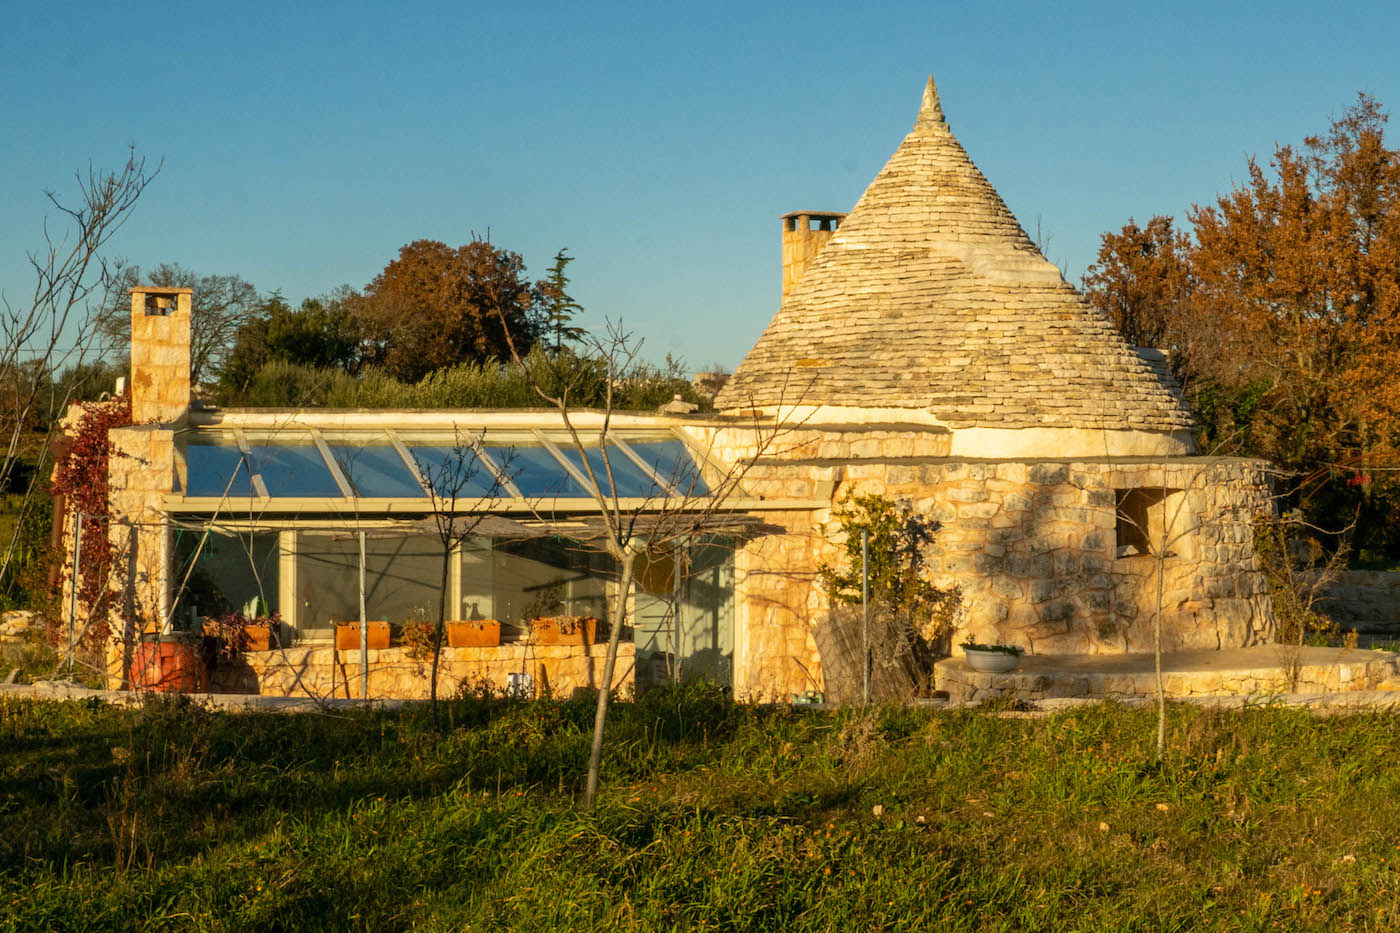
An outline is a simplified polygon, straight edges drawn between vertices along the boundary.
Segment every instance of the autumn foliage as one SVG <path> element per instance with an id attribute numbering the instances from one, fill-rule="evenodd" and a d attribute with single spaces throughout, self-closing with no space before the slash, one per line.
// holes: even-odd
<path id="1" fill-rule="evenodd" d="M 439 241 L 420 240 L 407 244 L 351 305 L 366 341 L 368 363 L 381 366 L 397 380 L 416 381 L 436 370 L 461 363 L 507 359 L 508 352 L 498 310 L 526 351 L 536 328 L 530 313 L 536 290 L 525 277 L 525 268 L 521 255 L 495 246 L 487 239 L 477 238 L 455 249 Z"/>
<path id="2" fill-rule="evenodd" d="M 1265 457 L 1299 477 L 1295 492 L 1305 510 L 1334 527 L 1358 514 L 1357 546 L 1400 557 L 1400 483 L 1395 479 L 1400 449 L 1400 151 L 1387 147 L 1384 132 L 1387 115 L 1375 100 L 1363 94 L 1325 133 L 1306 138 L 1300 147 L 1279 146 L 1266 164 L 1250 158 L 1245 181 L 1210 204 L 1193 206 L 1186 214 L 1189 229 L 1178 229 L 1171 218 L 1161 216 L 1104 235 L 1098 259 L 1083 280 L 1088 298 L 1115 320 L 1132 343 L 1168 349 L 1202 431 L 1202 446 Z"/>

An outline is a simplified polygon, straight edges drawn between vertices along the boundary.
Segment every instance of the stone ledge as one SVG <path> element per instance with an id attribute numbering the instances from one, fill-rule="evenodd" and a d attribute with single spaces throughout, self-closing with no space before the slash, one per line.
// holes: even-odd
<path id="1" fill-rule="evenodd" d="M 1163 680 L 1166 694 L 1172 698 L 1232 697 L 1251 698 L 1279 695 L 1329 695 L 1369 691 L 1379 692 L 1400 691 L 1400 656 L 1389 652 L 1319 648 L 1287 649 L 1273 645 L 1215 652 L 1195 651 L 1163 654 Z M 1154 656 L 1135 654 L 1114 656 L 1030 656 L 1013 672 L 994 674 L 973 671 L 963 658 L 947 658 L 935 664 L 935 687 L 948 692 L 950 704 L 973 704 L 999 697 L 1012 697 L 1029 703 L 1074 698 L 1123 699 L 1155 697 L 1157 690 Z"/>

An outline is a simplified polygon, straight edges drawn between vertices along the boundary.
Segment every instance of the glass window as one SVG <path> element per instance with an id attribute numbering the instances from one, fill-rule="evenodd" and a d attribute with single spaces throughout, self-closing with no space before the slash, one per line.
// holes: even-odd
<path id="1" fill-rule="evenodd" d="M 427 535 L 366 538 L 365 591 L 366 619 L 387 621 L 394 625 L 413 620 L 437 620 L 443 559 L 441 542 Z M 334 623 L 359 620 L 359 543 L 356 534 L 324 535 L 298 533 L 297 554 L 297 628 L 303 635 L 330 636 Z"/>
<path id="2" fill-rule="evenodd" d="M 463 612 L 469 611 L 474 603 L 481 614 L 489 593 L 492 616 L 523 631 L 529 620 L 543 616 L 576 615 L 607 618 L 606 591 L 609 562 L 605 555 L 585 550 L 574 542 L 552 538 L 537 538 L 521 540 L 496 540 L 488 572 L 479 552 L 463 554 L 462 585 Z"/>
<path id="3" fill-rule="evenodd" d="M 586 452 L 588 465 L 592 468 L 594 478 L 609 496 L 614 493 L 608 486 L 608 468 L 610 464 L 616 494 L 620 497 L 646 498 L 667 494 L 660 485 L 622 451 L 614 446 L 609 446 L 606 464 L 602 447 L 587 447 Z M 583 460 L 577 449 L 561 448 L 561 452 L 571 463 L 587 476 L 587 471 L 583 469 Z"/>
<path id="4" fill-rule="evenodd" d="M 628 441 L 628 446 L 664 480 L 672 485 L 680 496 L 703 496 L 709 494 L 709 490 L 691 453 L 684 443 L 675 439 L 660 441 Z"/>
<path id="5" fill-rule="evenodd" d="M 395 446 L 385 444 L 358 446 L 343 444 L 329 444 L 332 456 L 358 494 L 364 497 L 424 497 L 424 491 L 410 471 Z"/>
<path id="6" fill-rule="evenodd" d="M 248 497 L 252 495 L 250 473 L 241 449 L 234 443 L 196 437 L 189 440 L 185 451 L 187 471 L 186 496 L 221 496 Z"/>
<path id="7" fill-rule="evenodd" d="M 705 679 L 724 684 L 732 683 L 734 624 L 734 569 L 732 548 L 720 538 L 703 545 L 642 559 L 638 561 L 633 623 L 638 679 L 644 683 L 659 683 L 678 675 L 683 680 Z"/>
<path id="8" fill-rule="evenodd" d="M 425 481 L 441 496 L 459 499 L 499 498 L 509 496 L 494 474 L 470 447 L 446 446 L 442 447 L 410 446 L 409 451 Z"/>
<path id="9" fill-rule="evenodd" d="M 205 533 L 197 530 L 175 529 L 173 547 L 175 558 L 172 584 L 176 598 L 175 619 L 182 622 L 196 616 L 213 616 L 232 611 L 241 611 L 250 616 L 267 615 L 278 611 L 279 583 L 279 559 L 278 534 L 261 532 L 236 534 Z"/>
<path id="10" fill-rule="evenodd" d="M 332 476 L 318 448 L 313 445 L 266 444 L 262 445 L 250 445 L 253 455 L 270 497 L 343 497 L 343 492 Z"/>

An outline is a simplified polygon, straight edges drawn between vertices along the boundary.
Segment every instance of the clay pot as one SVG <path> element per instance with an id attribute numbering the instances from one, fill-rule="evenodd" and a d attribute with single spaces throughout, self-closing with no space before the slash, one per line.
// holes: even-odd
<path id="1" fill-rule="evenodd" d="M 244 626 L 248 652 L 265 652 L 271 650 L 274 645 L 274 639 L 271 625 L 264 623 L 259 624 L 252 624 Z"/>
<path id="2" fill-rule="evenodd" d="M 336 623 L 336 649 L 341 650 L 358 650 L 360 646 L 360 622 Z M 390 629 L 387 621 L 369 621 L 365 623 L 367 627 L 367 646 L 369 650 L 387 649 L 390 644 Z"/>
<path id="3" fill-rule="evenodd" d="M 497 620 L 490 619 L 486 620 L 456 620 L 446 622 L 448 647 L 458 648 L 465 647 L 492 647 L 499 646 L 501 642 L 501 623 Z"/>
<path id="4" fill-rule="evenodd" d="M 208 672 L 202 657 L 198 641 L 191 639 L 169 638 L 162 640 L 144 638 L 135 646 L 128 674 L 132 688 L 162 692 L 201 693 L 208 690 Z"/>
<path id="5" fill-rule="evenodd" d="M 561 617 L 541 617 L 531 621 L 531 637 L 535 644 L 545 646 L 581 646 L 594 644 L 596 639 L 598 620 L 591 617 L 563 616 Z"/>

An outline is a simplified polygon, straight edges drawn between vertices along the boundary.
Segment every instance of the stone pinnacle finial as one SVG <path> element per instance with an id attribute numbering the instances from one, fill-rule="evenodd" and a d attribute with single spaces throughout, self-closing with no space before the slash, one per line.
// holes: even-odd
<path id="1" fill-rule="evenodd" d="M 919 113 L 916 122 L 915 126 L 930 125 L 947 125 L 942 109 L 934 79 L 931 75 L 925 87 Z"/>

